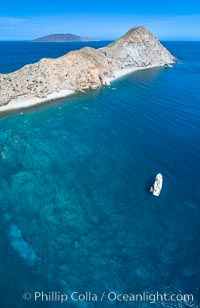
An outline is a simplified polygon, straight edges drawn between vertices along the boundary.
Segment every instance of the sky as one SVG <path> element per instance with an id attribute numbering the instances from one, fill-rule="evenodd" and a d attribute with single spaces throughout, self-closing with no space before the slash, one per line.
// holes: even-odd
<path id="1" fill-rule="evenodd" d="M 161 40 L 200 40 L 200 0 L 106 0 L 82 0 L 20 0 L 8 0 L 1 3 L 0 16 L 0 40 L 29 40 L 50 34 L 61 33 L 71 33 L 96 39 L 105 40 L 112 40 L 117 38 L 133 27 L 142 25 L 146 27 L 156 35 Z"/>

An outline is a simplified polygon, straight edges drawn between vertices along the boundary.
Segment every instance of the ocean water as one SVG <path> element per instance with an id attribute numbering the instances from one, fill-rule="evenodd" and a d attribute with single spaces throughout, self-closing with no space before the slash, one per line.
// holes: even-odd
<path id="1" fill-rule="evenodd" d="M 0 73 L 9 73 L 17 70 L 23 67 L 24 65 L 34 63 L 38 61 L 42 58 L 56 58 L 61 56 L 72 50 L 77 50 L 83 47 L 87 46 L 95 48 L 99 48 L 103 47 L 111 41 L 103 41 L 81 42 L 52 43 L 42 42 L 38 43 L 26 41 L 0 41 Z"/>
<path id="2" fill-rule="evenodd" d="M 47 307 L 200 307 L 199 289 L 200 283 L 200 179 L 200 103 L 199 99 L 200 83 L 200 42 L 165 42 L 166 47 L 179 59 L 172 69 L 158 68 L 135 72 L 116 81 L 108 88 L 102 88 L 25 110 L 2 115 L 0 119 L 0 217 L 1 223 L 0 252 L 1 287 L 0 308 Z M 160 302 L 153 304 L 148 301 L 131 302 L 87 301 L 68 302 L 63 304 L 59 302 L 24 300 L 22 295 L 28 291 L 33 297 L 35 292 L 56 292 L 71 294 L 71 292 L 106 294 L 110 292 L 123 293 L 182 293 L 194 295 L 194 303 L 178 302 Z M 162 192 L 159 198 L 154 197 L 148 192 L 157 172 L 162 172 L 164 179 Z M 0 63 L 0 71 L 6 71 L 15 70 L 17 61 L 10 56 L 8 68 L 5 61 Z M 30 49 L 24 47 L 23 53 L 30 59 L 36 56 L 30 53 Z M 19 67 L 24 62 L 19 58 Z"/>

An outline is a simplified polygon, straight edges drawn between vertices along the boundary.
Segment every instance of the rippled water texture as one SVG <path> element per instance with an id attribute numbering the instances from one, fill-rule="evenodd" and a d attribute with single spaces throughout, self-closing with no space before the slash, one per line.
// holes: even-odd
<path id="1" fill-rule="evenodd" d="M 172 69 L 156 68 L 134 73 L 113 83 L 111 87 L 99 89 L 24 111 L 22 116 L 19 112 L 1 116 L 0 125 L 0 221 L 1 235 L 0 239 L 1 307 L 41 307 L 30 302 L 23 301 L 22 294 L 26 291 L 56 291 L 65 292 L 71 290 L 99 292 L 111 290 L 123 292 L 160 291 L 193 293 L 195 297 L 195 308 L 199 305 L 198 291 L 200 270 L 199 207 L 200 191 L 199 187 L 200 159 L 200 106 L 199 101 L 200 79 L 200 43 L 183 43 L 169 42 L 165 44 L 176 57 L 180 60 Z M 162 172 L 164 177 L 163 188 L 159 199 L 149 194 L 149 188 L 157 172 Z M 84 303 L 72 307 L 110 307 L 110 304 Z M 136 304 L 128 307 L 153 307 L 148 303 L 144 303 L 140 306 Z M 44 306 L 57 307 L 56 303 L 48 303 Z M 172 307 L 187 307 L 177 304 Z"/>

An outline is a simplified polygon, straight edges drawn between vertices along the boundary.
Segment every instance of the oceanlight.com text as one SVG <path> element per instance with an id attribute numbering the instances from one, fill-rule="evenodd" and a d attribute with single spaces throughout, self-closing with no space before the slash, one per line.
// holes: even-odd
<path id="1" fill-rule="evenodd" d="M 23 298 L 25 301 L 44 302 L 59 302 L 62 304 L 69 302 L 108 302 L 112 303 L 117 302 L 125 303 L 132 302 L 144 302 L 152 304 L 156 304 L 165 302 L 166 303 L 194 303 L 194 298 L 193 294 L 186 294 L 180 293 L 176 294 L 162 293 L 157 292 L 155 293 L 144 292 L 140 293 L 126 293 L 108 292 L 104 292 L 100 294 L 88 291 L 84 292 L 75 291 L 73 292 L 62 292 L 54 291 L 48 292 L 40 291 L 36 291 L 32 293 L 26 292 L 23 294 Z"/>

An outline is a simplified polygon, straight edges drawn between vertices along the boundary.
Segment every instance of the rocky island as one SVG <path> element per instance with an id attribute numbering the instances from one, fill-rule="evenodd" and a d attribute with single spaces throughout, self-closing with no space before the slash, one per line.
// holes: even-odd
<path id="1" fill-rule="evenodd" d="M 80 37 L 80 36 L 68 33 L 66 34 L 52 34 L 45 36 L 32 40 L 32 42 L 78 42 L 93 41 L 89 38 L 85 37 Z"/>
<path id="2" fill-rule="evenodd" d="M 17 71 L 7 74 L 0 74 L 0 111 L 5 111 L 23 108 L 66 96 L 76 92 L 83 92 L 87 89 L 94 89 L 101 86 L 108 86 L 111 81 L 126 74 L 137 70 L 169 65 L 175 61 L 175 57 L 164 47 L 152 33 L 143 27 L 131 28 L 124 36 L 103 48 L 96 49 L 88 47 L 85 47 L 77 51 L 72 51 L 56 59 L 47 59 L 45 58 L 34 64 L 27 65 Z"/>

